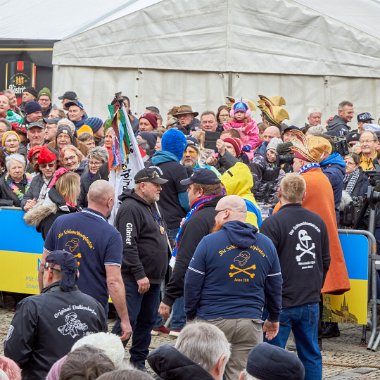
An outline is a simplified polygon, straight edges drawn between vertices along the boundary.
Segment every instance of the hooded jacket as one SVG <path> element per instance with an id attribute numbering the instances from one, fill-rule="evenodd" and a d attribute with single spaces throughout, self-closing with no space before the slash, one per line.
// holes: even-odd
<path id="1" fill-rule="evenodd" d="M 342 196 L 342 192 L 344 187 L 344 183 L 343 181 L 345 174 L 346 163 L 340 155 L 339 153 L 335 152 L 328 157 L 319 163 L 324 174 L 326 175 L 330 182 L 333 190 L 334 196 L 334 203 L 337 223 L 339 226 L 339 207 L 341 202 Z"/>
<path id="2" fill-rule="evenodd" d="M 231 221 L 224 224 L 221 230 L 203 238 L 196 250 L 188 268 L 185 279 L 185 310 L 187 319 L 192 320 L 196 317 L 204 320 L 221 319 L 236 319 L 247 318 L 260 320 L 265 303 L 268 311 L 268 320 L 274 322 L 278 321 L 281 309 L 282 278 L 280 265 L 276 250 L 270 239 L 259 233 L 254 226 L 237 221 Z"/>
<path id="3" fill-rule="evenodd" d="M 153 370 L 158 375 L 158 379 L 183 380 L 212 380 L 213 378 L 209 373 L 197 364 L 177 350 L 175 347 L 165 344 L 156 349 L 150 353 L 147 359 L 149 364 Z"/>
<path id="4" fill-rule="evenodd" d="M 44 379 L 52 366 L 57 360 L 68 353 L 75 342 L 87 334 L 107 331 L 107 323 L 103 307 L 92 297 L 83 293 L 76 287 L 73 291 L 65 292 L 59 287 L 57 282 L 42 290 L 42 294 L 28 297 L 19 302 L 6 339 L 4 343 L 4 351 L 5 355 L 15 361 L 22 368 L 22 379 L 31 380 L 37 380 Z"/>
<path id="5" fill-rule="evenodd" d="M 350 128 L 342 118 L 337 115 L 335 115 L 327 124 L 326 130 L 328 131 L 325 133 L 331 136 L 342 137 L 347 135 L 350 129 Z"/>
<path id="6" fill-rule="evenodd" d="M 220 196 L 205 203 L 203 207 L 192 216 L 182 227 L 182 231 L 179 240 L 179 244 L 175 264 L 171 278 L 166 287 L 165 294 L 163 300 L 164 303 L 171 306 L 177 298 L 183 296 L 184 278 L 190 261 L 201 239 L 210 233 L 215 222 L 215 209 L 216 205 L 221 198 Z"/>
<path id="7" fill-rule="evenodd" d="M 248 166 L 242 163 L 237 163 L 229 169 L 222 175 L 221 180 L 225 188 L 227 195 L 238 195 L 244 199 L 247 207 L 247 216 L 245 222 L 253 225 L 258 228 L 262 222 L 261 211 L 251 190 L 253 186 L 253 177 Z"/>
<path id="8" fill-rule="evenodd" d="M 134 190 L 126 190 L 119 198 L 122 203 L 119 208 L 115 221 L 115 226 L 121 234 L 123 242 L 123 253 L 122 270 L 123 278 L 134 282 L 147 276 L 151 284 L 160 284 L 166 273 L 168 265 L 168 257 L 169 251 L 163 221 L 159 216 L 153 205 L 155 204 L 150 205 L 143 199 L 136 194 Z"/>
<path id="9" fill-rule="evenodd" d="M 188 205 L 184 202 L 187 200 L 186 186 L 180 184 L 181 180 L 188 178 L 187 169 L 179 163 L 177 157 L 172 153 L 168 151 L 160 151 L 155 153 L 151 160 L 153 164 L 161 169 L 163 174 L 162 177 L 168 180 L 168 182 L 162 185 L 162 190 L 160 195 L 160 199 L 158 203 L 161 209 L 162 209 L 163 217 L 169 229 L 177 229 L 179 226 L 182 219 L 186 214 L 185 210 Z"/>

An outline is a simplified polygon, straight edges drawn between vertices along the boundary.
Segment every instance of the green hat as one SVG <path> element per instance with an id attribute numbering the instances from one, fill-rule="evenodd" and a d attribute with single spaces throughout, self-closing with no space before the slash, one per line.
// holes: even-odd
<path id="1" fill-rule="evenodd" d="M 48 96 L 50 100 L 52 99 L 51 92 L 49 88 L 45 87 L 43 88 L 39 91 L 37 99 L 38 99 L 43 95 L 44 95 Z"/>

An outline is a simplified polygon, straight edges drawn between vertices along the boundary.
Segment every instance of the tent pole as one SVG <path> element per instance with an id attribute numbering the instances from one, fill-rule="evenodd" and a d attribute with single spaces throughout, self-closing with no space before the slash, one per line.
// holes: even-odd
<path id="1" fill-rule="evenodd" d="M 232 92 L 232 88 L 233 74 L 232 72 L 228 72 L 228 82 L 227 95 L 229 96 L 233 96 Z"/>

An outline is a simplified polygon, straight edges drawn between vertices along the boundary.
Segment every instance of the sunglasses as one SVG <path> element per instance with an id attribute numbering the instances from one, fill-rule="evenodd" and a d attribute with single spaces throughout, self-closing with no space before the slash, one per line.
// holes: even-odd
<path id="1" fill-rule="evenodd" d="M 40 169 L 41 168 L 45 168 L 47 167 L 51 168 L 55 167 L 56 163 L 54 162 L 50 163 L 44 164 L 39 164 Z"/>
<path id="2" fill-rule="evenodd" d="M 52 269 L 50 270 L 54 270 L 58 272 L 60 272 L 62 271 L 51 266 L 50 267 L 48 262 L 45 262 L 44 266 L 43 266 L 45 270 Z"/>

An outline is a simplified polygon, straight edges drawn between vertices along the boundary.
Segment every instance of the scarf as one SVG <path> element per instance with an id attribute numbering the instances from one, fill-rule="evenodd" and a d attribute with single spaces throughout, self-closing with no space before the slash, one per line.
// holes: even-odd
<path id="1" fill-rule="evenodd" d="M 8 173 L 5 178 L 5 182 L 12 191 L 20 201 L 21 201 L 28 190 L 33 177 L 30 173 L 26 173 L 23 178 L 19 184 L 16 184 L 10 176 Z M 24 187 L 24 189 L 23 190 L 18 186 L 20 185 Z"/>
<path id="2" fill-rule="evenodd" d="M 320 165 L 317 163 L 314 162 L 307 164 L 302 167 L 298 172 L 298 174 L 302 174 L 314 168 L 320 168 Z"/>
<path id="3" fill-rule="evenodd" d="M 343 181 L 346 185 L 345 189 L 348 194 L 351 195 L 359 177 L 360 173 L 360 169 L 358 168 L 356 168 L 352 173 L 348 174 L 345 175 Z"/>
<path id="4" fill-rule="evenodd" d="M 183 228 L 193 215 L 201 209 L 209 202 L 220 196 L 219 193 L 218 195 L 214 195 L 204 196 L 202 197 L 193 204 L 191 210 L 189 211 L 180 227 L 175 239 L 175 246 L 172 253 L 172 257 L 176 257 L 180 244 L 180 240 L 183 229 Z"/>
<path id="5" fill-rule="evenodd" d="M 50 190 L 48 186 L 50 181 L 52 178 L 52 177 L 48 179 L 49 178 L 47 178 L 41 174 L 42 178 L 44 182 L 44 183 L 40 191 L 39 196 L 37 201 L 41 201 L 45 199 L 48 192 Z"/>

